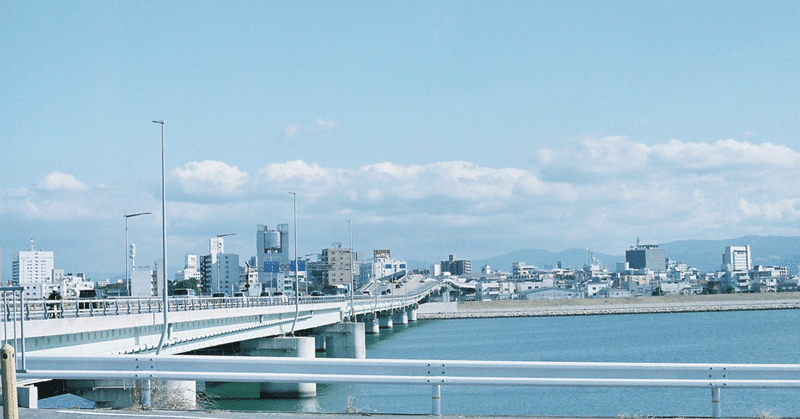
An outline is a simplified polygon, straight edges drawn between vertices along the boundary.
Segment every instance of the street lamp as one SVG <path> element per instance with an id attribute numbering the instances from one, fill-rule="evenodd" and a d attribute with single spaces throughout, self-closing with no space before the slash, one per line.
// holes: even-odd
<path id="1" fill-rule="evenodd" d="M 162 170 L 161 174 L 162 186 L 162 257 L 163 261 L 162 266 L 163 288 L 162 292 L 163 296 L 163 328 L 162 335 L 160 339 L 156 354 L 160 354 L 163 345 L 166 341 L 168 330 L 168 294 L 167 269 L 166 224 L 166 205 L 165 182 L 165 173 L 166 169 L 165 160 L 164 129 L 164 120 L 155 120 L 151 122 L 161 125 L 161 150 Z"/>
<path id="2" fill-rule="evenodd" d="M 348 228 L 350 251 L 350 264 L 349 269 L 350 283 L 351 305 L 351 314 L 352 320 L 350 320 L 354 322 L 356 321 L 354 309 L 354 294 L 355 290 L 354 286 L 353 269 L 353 239 L 351 225 L 351 220 L 345 220 L 348 224 Z"/>
<path id="3" fill-rule="evenodd" d="M 219 252 L 221 248 L 219 240 L 223 237 L 232 236 L 237 234 L 235 233 L 228 233 L 226 234 L 220 234 L 216 235 L 217 240 L 216 245 L 216 259 L 217 271 L 216 292 L 221 292 L 220 289 L 220 254 L 223 252 Z M 233 293 L 230 295 L 233 296 Z"/>
<path id="4" fill-rule="evenodd" d="M 145 215 L 150 215 L 150 212 L 145 212 L 141 213 L 130 214 L 124 215 L 125 221 L 125 245 L 126 261 L 125 265 L 126 273 L 125 279 L 126 279 L 128 295 L 130 298 L 132 291 L 131 283 L 129 274 L 128 253 L 128 219 L 134 217 Z"/>
<path id="5" fill-rule="evenodd" d="M 297 227 L 296 204 L 296 192 L 287 192 L 293 196 L 293 211 L 294 233 L 294 255 L 295 269 L 294 273 L 295 279 L 295 305 L 296 311 L 290 334 L 293 337 L 295 328 L 299 315 L 299 283 L 298 274 L 299 266 L 298 268 L 297 247 Z"/>

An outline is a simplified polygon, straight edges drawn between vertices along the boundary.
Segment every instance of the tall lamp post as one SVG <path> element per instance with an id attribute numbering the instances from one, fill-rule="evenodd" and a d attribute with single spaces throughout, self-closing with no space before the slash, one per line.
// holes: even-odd
<path id="1" fill-rule="evenodd" d="M 150 212 L 145 212 L 141 213 L 130 214 L 124 215 L 125 221 L 125 245 L 126 275 L 125 277 L 127 285 L 128 296 L 131 297 L 132 290 L 130 278 L 129 274 L 128 253 L 128 219 L 134 217 L 145 215 L 150 215 Z"/>
<path id="2" fill-rule="evenodd" d="M 294 336 L 295 327 L 299 316 L 299 283 L 298 274 L 299 266 L 298 268 L 297 247 L 297 227 L 296 204 L 296 192 L 287 192 L 293 196 L 293 212 L 294 234 L 294 257 L 295 269 L 294 273 L 295 279 L 295 317 L 292 326 L 290 334 L 292 336 Z"/>
<path id="3" fill-rule="evenodd" d="M 160 339 L 156 354 L 160 354 L 167 337 L 168 329 L 168 294 L 167 269 L 166 224 L 166 205 L 165 182 L 165 173 L 166 169 L 165 160 L 164 129 L 164 120 L 155 120 L 151 122 L 161 125 L 161 151 L 162 169 L 161 173 L 162 187 L 162 257 L 163 261 L 162 266 L 162 274 L 163 288 L 162 292 L 163 306 L 163 328 L 162 335 Z"/>
<path id="4" fill-rule="evenodd" d="M 350 261 L 349 272 L 350 280 L 351 314 L 352 322 L 356 321 L 354 309 L 354 294 L 355 290 L 354 286 L 353 269 L 353 241 L 351 225 L 351 220 L 345 220 L 348 224 L 348 228 L 350 251 Z"/>
<path id="5" fill-rule="evenodd" d="M 221 255 L 220 248 L 221 248 L 219 240 L 223 237 L 232 236 L 237 234 L 235 233 L 229 233 L 225 234 L 219 234 L 215 236 L 218 240 L 216 244 L 217 248 L 216 256 L 217 262 L 216 260 L 217 269 L 216 288 L 216 292 L 221 292 L 220 289 L 220 253 Z M 233 294 L 230 295 L 233 296 Z"/>

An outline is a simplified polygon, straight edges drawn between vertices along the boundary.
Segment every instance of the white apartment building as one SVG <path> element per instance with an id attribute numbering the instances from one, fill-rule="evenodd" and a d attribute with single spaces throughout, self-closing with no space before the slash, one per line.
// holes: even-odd
<path id="1" fill-rule="evenodd" d="M 131 288 L 131 297 L 151 297 L 155 295 L 154 278 L 154 271 L 148 266 L 134 266 L 130 274 Z"/>
<path id="2" fill-rule="evenodd" d="M 531 275 L 535 273 L 537 269 L 537 266 L 528 265 L 524 262 L 513 262 L 512 267 L 512 275 L 519 276 L 527 275 Z"/>
<path id="3" fill-rule="evenodd" d="M 751 250 L 749 245 L 744 246 L 727 246 L 723 255 L 722 270 L 730 272 L 747 272 L 752 269 Z"/>
<path id="4" fill-rule="evenodd" d="M 407 264 L 405 260 L 398 260 L 391 258 L 390 250 L 382 250 L 373 250 L 373 262 L 362 263 L 360 267 L 361 275 L 361 282 L 366 283 L 371 280 L 377 280 L 407 270 Z"/>
<path id="5" fill-rule="evenodd" d="M 202 274 L 199 269 L 200 265 L 198 255 L 190 254 L 186 256 L 185 265 L 183 270 L 179 271 L 175 274 L 175 282 L 181 282 L 187 280 L 196 280 L 200 282 L 202 278 Z"/>
<path id="6" fill-rule="evenodd" d="M 52 281 L 52 275 L 54 267 L 54 259 L 52 251 L 35 251 L 32 243 L 30 251 L 23 251 L 14 253 L 12 257 L 12 284 L 17 285 L 36 283 L 47 283 Z"/>
<path id="7" fill-rule="evenodd" d="M 57 291 L 64 299 L 71 298 L 77 298 L 80 291 L 92 289 L 94 288 L 94 283 L 86 279 L 85 275 L 82 273 L 74 274 L 70 273 L 64 274 L 64 269 L 54 269 L 53 274 L 53 280 L 52 284 L 49 284 L 49 289 L 45 287 L 42 298 L 47 298 L 52 290 Z"/>

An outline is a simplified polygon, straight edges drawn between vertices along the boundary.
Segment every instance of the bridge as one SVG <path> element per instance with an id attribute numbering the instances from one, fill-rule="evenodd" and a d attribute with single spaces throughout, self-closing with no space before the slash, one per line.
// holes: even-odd
<path id="1" fill-rule="evenodd" d="M 37 380 L 62 379 L 69 390 L 108 406 L 123 406 L 136 390 L 148 398 L 151 381 L 162 384 L 171 392 L 184 394 L 187 401 L 194 401 L 195 389 L 206 381 L 260 382 L 262 395 L 303 397 L 315 395 L 317 383 L 363 383 L 431 386 L 431 414 L 441 414 L 441 386 L 462 385 L 516 386 L 694 388 L 711 392 L 712 417 L 721 417 L 721 391 L 725 388 L 800 389 L 800 366 L 784 364 L 660 364 L 628 363 L 458 361 L 446 360 L 388 360 L 366 359 L 363 346 L 364 333 L 378 333 L 380 328 L 414 320 L 417 306 L 436 292 L 448 293 L 449 284 L 418 279 L 381 296 L 376 288 L 373 295 L 318 297 L 301 297 L 297 303 L 284 297 L 169 300 L 169 335 L 161 355 L 154 355 L 161 333 L 162 308 L 158 299 L 132 299 L 52 302 L 48 301 L 5 302 L 4 339 L 27 347 L 28 366 L 23 358 L 17 374 L 29 384 Z M 237 342 L 238 354 L 191 355 L 197 351 Z M 35 388 L 22 386 L 21 404 L 36 402 Z M 314 352 L 326 346 L 326 358 L 316 358 Z"/>
<path id="2" fill-rule="evenodd" d="M 237 355 L 264 356 L 315 357 L 315 352 L 324 350 L 328 358 L 366 358 L 365 333 L 379 333 L 380 329 L 415 321 L 417 306 L 442 287 L 438 281 L 412 275 L 401 282 L 382 285 L 384 293 L 372 292 L 368 294 L 326 296 L 274 297 L 168 298 L 168 322 L 166 338 L 159 353 L 163 355 L 191 354 L 200 351 L 216 354 L 213 349 L 234 345 Z M 156 353 L 164 330 L 163 298 L 119 298 L 91 300 L 57 300 L 11 301 L 5 296 L 5 315 L 3 319 L 3 337 L 18 353 L 18 369 L 26 370 L 26 357 L 42 357 L 145 355 Z M 78 379 L 67 384 L 68 388 L 111 407 L 121 407 L 130 402 L 129 393 L 137 383 L 120 380 L 92 380 Z M 313 396 L 316 391 L 315 383 L 289 386 L 264 386 L 262 392 L 273 398 L 277 395 L 302 397 Z"/>

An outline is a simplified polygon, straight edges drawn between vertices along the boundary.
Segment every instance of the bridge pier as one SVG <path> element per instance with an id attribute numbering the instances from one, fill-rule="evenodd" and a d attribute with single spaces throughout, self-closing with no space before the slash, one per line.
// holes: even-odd
<path id="1" fill-rule="evenodd" d="M 380 334 L 380 328 L 379 321 L 377 315 L 372 315 L 364 320 L 365 328 L 365 333 L 370 334 Z"/>
<path id="2" fill-rule="evenodd" d="M 345 358 L 366 359 L 365 328 L 365 323 L 354 322 L 356 323 L 341 323 L 315 330 L 315 332 L 325 337 L 325 344 L 326 356 L 329 358 Z"/>
<path id="3" fill-rule="evenodd" d="M 414 322 L 417 321 L 417 308 L 409 308 L 408 311 L 408 321 Z"/>
<path id="4" fill-rule="evenodd" d="M 386 315 L 379 317 L 379 328 L 389 329 L 393 328 L 393 324 L 392 315 L 390 314 L 386 314 Z"/>
<path id="5" fill-rule="evenodd" d="M 404 310 L 398 310 L 394 312 L 393 317 L 393 322 L 396 324 L 400 324 L 407 325 L 408 323 L 408 316 L 406 311 Z"/>
<path id="6" fill-rule="evenodd" d="M 249 340 L 241 343 L 240 347 L 243 353 L 252 356 L 285 357 L 315 358 L 315 339 L 311 337 L 279 337 Z M 316 396 L 316 383 L 268 383 L 260 383 L 260 395 L 261 399 L 270 398 L 304 398 Z"/>

